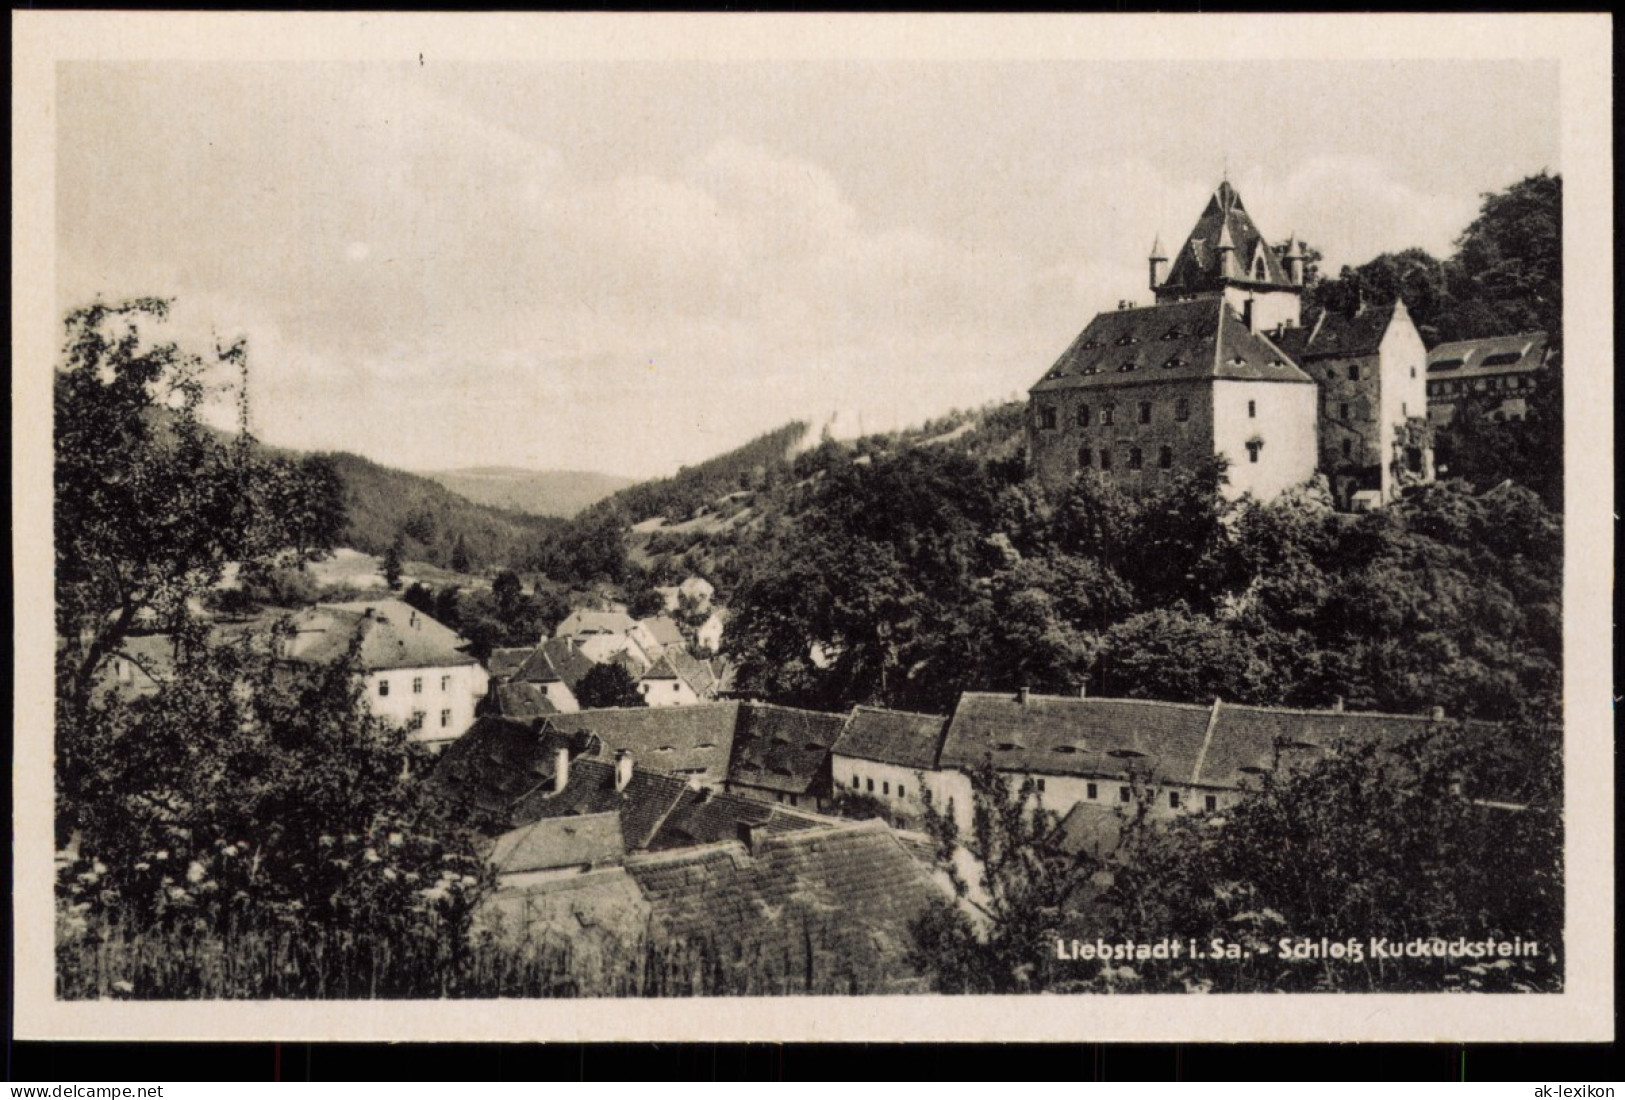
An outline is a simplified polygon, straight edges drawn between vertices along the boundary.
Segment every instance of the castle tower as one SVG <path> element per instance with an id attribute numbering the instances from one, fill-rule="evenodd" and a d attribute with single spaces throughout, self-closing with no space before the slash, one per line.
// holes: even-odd
<path id="1" fill-rule="evenodd" d="M 1154 240 L 1148 260 L 1149 266 L 1149 286 L 1151 290 L 1155 291 L 1161 281 L 1161 267 L 1167 263 L 1167 257 L 1160 240 L 1160 233 Z"/>
<path id="2" fill-rule="evenodd" d="M 1225 179 L 1214 192 L 1185 243 L 1176 256 L 1166 279 L 1154 287 L 1159 303 L 1223 296 L 1239 314 L 1247 309 L 1255 330 L 1266 331 L 1298 326 L 1301 312 L 1302 274 L 1301 245 L 1294 278 L 1251 219 L 1236 189 Z"/>

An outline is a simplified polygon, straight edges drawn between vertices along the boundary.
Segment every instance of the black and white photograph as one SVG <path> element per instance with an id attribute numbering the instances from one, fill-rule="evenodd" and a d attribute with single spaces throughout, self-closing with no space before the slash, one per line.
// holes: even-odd
<path id="1" fill-rule="evenodd" d="M 1102 1027 L 1125 1037 L 1612 1037 L 1611 764 L 1612 237 L 1606 17 L 1272 17 L 318 16 L 32 14 L 13 87 L 45 154 L 18 162 L 15 313 L 37 337 L 14 342 L 18 702 L 19 888 L 38 918 L 19 936 L 43 1036 L 249 1035 L 578 1038 L 1054 1038 Z"/>

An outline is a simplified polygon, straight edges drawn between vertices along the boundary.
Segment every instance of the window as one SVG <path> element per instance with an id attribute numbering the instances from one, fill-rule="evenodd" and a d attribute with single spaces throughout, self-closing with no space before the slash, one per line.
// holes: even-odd
<path id="1" fill-rule="evenodd" d="M 421 694 L 423 690 L 423 677 L 414 677 L 412 683 L 412 690 L 414 694 Z"/>
<path id="2" fill-rule="evenodd" d="M 440 689 L 443 693 L 450 690 L 451 678 L 448 674 L 441 677 L 441 685 Z"/>
<path id="3" fill-rule="evenodd" d="M 1427 387 L 1427 391 L 1430 396 L 1437 396 L 1440 391 L 1439 384 L 1430 382 Z"/>
<path id="4" fill-rule="evenodd" d="M 789 802 L 792 807 L 796 807 L 798 804 L 798 796 L 793 794 L 789 796 Z"/>
<path id="5" fill-rule="evenodd" d="M 1175 420 L 1183 422 L 1189 419 L 1190 412 L 1188 399 L 1184 398 L 1180 398 L 1176 401 L 1175 408 Z"/>
<path id="6" fill-rule="evenodd" d="M 867 793 L 874 793 L 874 782 L 872 778 L 868 778 L 867 781 Z"/>
<path id="7" fill-rule="evenodd" d="M 1207 812 L 1214 812 L 1217 808 L 1217 796 L 1209 794 L 1204 797 L 1204 807 Z"/>
<path id="8" fill-rule="evenodd" d="M 1171 468 L 1173 460 L 1173 454 L 1171 446 L 1163 445 L 1159 451 L 1159 468 L 1167 470 Z"/>
<path id="9" fill-rule="evenodd" d="M 1408 402 L 1402 402 L 1402 417 L 1408 417 Z"/>
<path id="10" fill-rule="evenodd" d="M 1139 423 L 1144 424 L 1148 424 L 1151 422 L 1152 406 L 1150 402 L 1140 402 L 1138 407 Z"/>
<path id="11" fill-rule="evenodd" d="M 1178 809 L 1181 804 L 1181 800 L 1179 792 L 1171 790 L 1168 794 L 1169 807 L 1173 809 Z"/>
<path id="12" fill-rule="evenodd" d="M 1123 786 L 1119 788 L 1119 801 L 1123 803 L 1127 803 L 1131 801 L 1132 797 L 1131 789 L 1127 786 Z"/>
<path id="13" fill-rule="evenodd" d="M 676 692 L 680 690 L 680 683 L 675 682 L 671 685 L 673 691 Z"/>
<path id="14" fill-rule="evenodd" d="M 1129 469 L 1134 470 L 1140 470 L 1143 465 L 1143 455 L 1142 450 L 1138 447 L 1132 447 L 1129 452 L 1128 465 Z"/>
<path id="15" fill-rule="evenodd" d="M 1086 788 L 1086 795 L 1088 799 L 1093 800 L 1098 797 L 1098 788 L 1096 783 L 1090 781 Z"/>
<path id="16" fill-rule="evenodd" d="M 882 794 L 889 796 L 890 794 L 890 786 L 889 782 L 883 781 L 882 786 Z"/>
<path id="17" fill-rule="evenodd" d="M 852 778 L 852 785 L 853 789 L 859 789 L 861 786 L 861 778 L 855 774 Z"/>
<path id="18" fill-rule="evenodd" d="M 1352 453 L 1353 441 L 1345 438 L 1342 442 L 1342 454 L 1345 459 L 1352 458 Z"/>
<path id="19" fill-rule="evenodd" d="M 904 785 L 900 783 L 897 790 L 897 794 L 899 798 L 905 797 L 906 791 Z"/>
<path id="20" fill-rule="evenodd" d="M 1037 778 L 1036 783 L 1036 791 L 1041 794 L 1045 792 L 1045 779 L 1041 778 Z"/>
<path id="21" fill-rule="evenodd" d="M 1114 414 L 1115 410 L 1113 405 L 1107 404 L 1101 409 L 1100 418 L 1101 425 L 1110 425 L 1114 423 Z"/>
<path id="22" fill-rule="evenodd" d="M 1345 421 L 1349 420 L 1349 405 L 1346 403 L 1340 403 L 1338 407 L 1339 410 L 1338 415 L 1339 419 Z"/>
<path id="23" fill-rule="evenodd" d="M 1249 400 L 1247 405 L 1249 418 L 1256 418 L 1256 401 L 1252 400 Z"/>
<path id="24" fill-rule="evenodd" d="M 1079 449 L 1078 456 L 1078 463 L 1081 468 L 1088 468 L 1092 466 L 1093 458 L 1093 452 L 1089 447 L 1085 446 Z"/>
<path id="25" fill-rule="evenodd" d="M 1351 381 L 1358 381 L 1360 377 L 1360 373 L 1358 364 L 1350 364 L 1348 367 L 1348 379 Z"/>
<path id="26" fill-rule="evenodd" d="M 450 709 L 442 709 L 440 713 L 440 728 L 449 728 L 451 721 L 451 715 L 452 713 Z"/>
<path id="27" fill-rule="evenodd" d="M 1055 429 L 1057 425 L 1057 415 L 1054 406 L 1045 405 L 1040 407 L 1039 411 L 1040 423 L 1041 428 L 1049 430 Z"/>
<path id="28" fill-rule="evenodd" d="M 1415 366 L 1411 366 L 1409 369 L 1409 374 L 1410 378 L 1415 379 L 1417 376 L 1417 371 Z"/>
<path id="29" fill-rule="evenodd" d="M 1124 361 L 1118 368 L 1118 371 L 1126 373 L 1136 371 L 1138 363 L 1134 360 Z"/>
<path id="30" fill-rule="evenodd" d="M 1107 449 L 1102 449 L 1100 453 L 1100 468 L 1104 471 L 1108 471 L 1112 469 L 1112 459 L 1111 452 Z"/>
<path id="31" fill-rule="evenodd" d="M 1249 457 L 1249 462 L 1254 464 L 1258 463 L 1262 442 L 1257 440 L 1247 442 L 1246 446 Z"/>
<path id="32" fill-rule="evenodd" d="M 1089 427 L 1092 419 L 1091 409 L 1089 405 L 1080 405 L 1077 411 L 1077 424 L 1081 427 Z"/>
<path id="33" fill-rule="evenodd" d="M 418 710 L 414 710 L 411 715 L 408 726 L 410 731 L 420 731 L 424 728 L 425 712 Z"/>
<path id="34" fill-rule="evenodd" d="M 388 679 L 380 680 L 378 684 L 378 693 L 380 697 L 389 696 L 390 685 Z"/>

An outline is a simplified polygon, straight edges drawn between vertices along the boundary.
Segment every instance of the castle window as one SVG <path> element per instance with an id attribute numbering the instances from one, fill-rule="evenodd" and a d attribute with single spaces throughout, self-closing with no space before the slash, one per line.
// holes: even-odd
<path id="1" fill-rule="evenodd" d="M 1092 418 L 1091 409 L 1089 405 L 1081 405 L 1077 411 L 1077 424 L 1081 427 L 1089 427 Z"/>
<path id="2" fill-rule="evenodd" d="M 1416 366 L 1411 366 L 1409 369 L 1409 374 L 1410 378 L 1415 379 L 1417 376 Z"/>
<path id="3" fill-rule="evenodd" d="M 1256 440 L 1246 442 L 1246 447 L 1249 457 L 1249 462 L 1256 464 L 1259 460 L 1259 456 L 1262 446 L 1262 441 Z"/>
<path id="4" fill-rule="evenodd" d="M 1256 418 L 1256 401 L 1250 399 L 1247 406 L 1249 418 Z"/>
<path id="5" fill-rule="evenodd" d="M 1350 364 L 1348 368 L 1348 379 L 1351 381 L 1358 381 L 1360 377 L 1359 367 L 1358 364 Z"/>
<path id="6" fill-rule="evenodd" d="M 1180 398 L 1176 400 L 1175 409 L 1175 418 L 1179 421 L 1185 421 L 1189 419 L 1190 412 L 1188 399 L 1184 398 Z"/>
<path id="7" fill-rule="evenodd" d="M 1128 463 L 1128 467 L 1132 470 L 1141 470 L 1143 463 L 1143 455 L 1141 449 L 1137 447 L 1130 448 Z"/>
<path id="8" fill-rule="evenodd" d="M 451 709 L 442 709 L 440 713 L 440 728 L 448 728 L 451 723 Z"/>
<path id="9" fill-rule="evenodd" d="M 1090 800 L 1095 800 L 1098 796 L 1098 788 L 1096 783 L 1090 782 L 1086 788 L 1086 797 Z"/>
<path id="10" fill-rule="evenodd" d="M 1102 407 L 1100 414 L 1100 424 L 1104 426 L 1114 424 L 1115 407 L 1109 404 Z"/>
<path id="11" fill-rule="evenodd" d="M 1131 802 L 1132 796 L 1131 788 L 1127 786 L 1121 786 L 1119 789 L 1119 801 L 1123 803 Z"/>
<path id="12" fill-rule="evenodd" d="M 1042 778 L 1036 778 L 1036 791 L 1041 794 L 1045 792 L 1045 780 Z"/>
<path id="13" fill-rule="evenodd" d="M 412 683 L 412 690 L 414 694 L 421 694 L 423 690 L 423 681 L 422 677 L 414 677 Z"/>
<path id="14" fill-rule="evenodd" d="M 1207 812 L 1214 812 L 1217 808 L 1217 796 L 1210 794 L 1204 797 L 1204 807 Z"/>
<path id="15" fill-rule="evenodd" d="M 906 790 L 904 784 L 899 783 L 897 790 L 897 796 L 902 799 L 906 794 Z"/>
<path id="16" fill-rule="evenodd" d="M 1102 449 L 1100 453 L 1100 468 L 1104 471 L 1108 471 L 1112 469 L 1112 456 L 1109 449 Z"/>
<path id="17" fill-rule="evenodd" d="M 1344 458 L 1348 459 L 1352 457 L 1352 451 L 1353 441 L 1345 438 L 1342 442 L 1342 453 Z"/>
<path id="18" fill-rule="evenodd" d="M 874 793 L 874 782 L 872 778 L 867 778 L 867 793 Z"/>
<path id="19" fill-rule="evenodd" d="M 1349 418 L 1349 412 L 1350 406 L 1346 403 L 1340 403 L 1338 414 L 1340 420 L 1347 421 Z"/>
<path id="20" fill-rule="evenodd" d="M 1078 463 L 1080 467 L 1086 469 L 1091 467 L 1093 462 L 1093 451 L 1087 446 L 1079 447 L 1078 456 Z"/>
<path id="21" fill-rule="evenodd" d="M 861 786 L 861 779 L 858 775 L 854 775 L 852 779 L 852 785 L 853 789 L 859 789 Z"/>
<path id="22" fill-rule="evenodd" d="M 1176 809 L 1180 808 L 1181 801 L 1179 792 L 1171 790 L 1168 794 L 1169 808 Z"/>
<path id="23" fill-rule="evenodd" d="M 380 680 L 378 684 L 378 693 L 380 697 L 388 696 L 390 691 L 390 685 L 388 679 Z"/>
<path id="24" fill-rule="evenodd" d="M 1170 469 L 1173 461 L 1173 452 L 1170 446 L 1165 445 L 1160 448 L 1159 455 L 1159 467 L 1162 469 Z"/>
<path id="25" fill-rule="evenodd" d="M 890 786 L 889 781 L 883 781 L 882 786 L 882 793 L 888 797 L 890 794 Z"/>
<path id="26" fill-rule="evenodd" d="M 1151 422 L 1152 407 L 1150 402 L 1140 402 L 1138 407 L 1139 423 L 1143 424 L 1147 424 Z"/>
<path id="27" fill-rule="evenodd" d="M 1052 430 L 1056 428 L 1057 424 L 1057 414 L 1055 408 L 1049 405 L 1040 406 L 1039 414 L 1040 418 L 1040 425 L 1042 429 Z"/>

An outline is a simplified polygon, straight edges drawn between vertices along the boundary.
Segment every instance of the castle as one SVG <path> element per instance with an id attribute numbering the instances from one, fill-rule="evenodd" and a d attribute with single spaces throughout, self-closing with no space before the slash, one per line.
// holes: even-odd
<path id="1" fill-rule="evenodd" d="M 1217 455 L 1229 460 L 1228 494 L 1266 500 L 1322 474 L 1340 508 L 1376 507 L 1393 499 L 1404 486 L 1433 478 L 1432 442 L 1427 420 L 1426 349 L 1401 300 L 1348 313 L 1324 310 L 1302 317 L 1306 256 L 1295 235 L 1279 256 L 1253 222 L 1228 179 L 1216 190 L 1171 265 L 1158 239 L 1149 256 L 1149 280 L 1156 304 L 1138 309 L 1127 304 L 1096 316 L 1030 392 L 1027 433 L 1031 470 L 1046 485 L 1064 484 L 1084 471 L 1108 478 L 1131 493 L 1151 490 L 1177 470 L 1189 469 Z"/>

